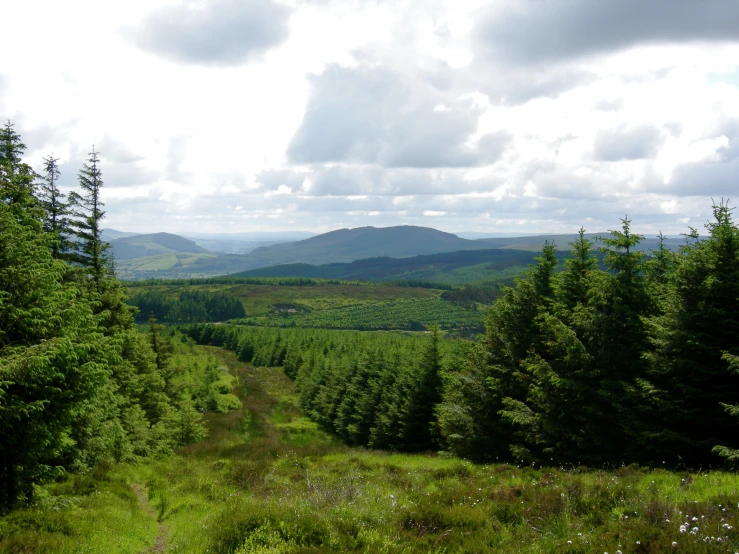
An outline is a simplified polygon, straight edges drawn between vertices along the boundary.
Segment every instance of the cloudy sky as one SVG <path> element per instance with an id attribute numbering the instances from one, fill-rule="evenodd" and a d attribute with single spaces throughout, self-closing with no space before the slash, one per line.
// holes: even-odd
<path id="1" fill-rule="evenodd" d="M 26 0 L 3 5 L 3 42 L 14 47 L 0 49 L 0 117 L 12 120 L 28 147 L 28 160 L 39 169 L 42 156 L 52 153 L 61 160 L 64 186 L 73 187 L 78 169 L 93 145 L 101 152 L 109 226 L 125 231 L 216 232 L 305 230 L 319 232 L 342 227 L 413 224 L 453 231 L 538 233 L 612 229 L 626 213 L 640 231 L 678 233 L 707 221 L 712 197 L 739 197 L 739 15 L 736 0 L 126 0 Z"/>

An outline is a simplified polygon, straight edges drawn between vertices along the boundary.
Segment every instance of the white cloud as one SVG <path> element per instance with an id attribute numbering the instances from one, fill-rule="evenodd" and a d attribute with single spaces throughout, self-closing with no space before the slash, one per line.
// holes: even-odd
<path id="1" fill-rule="evenodd" d="M 320 231 L 361 224 L 371 215 L 374 225 L 421 224 L 452 231 L 573 231 L 585 222 L 594 231 L 613 227 L 628 212 L 638 230 L 678 232 L 708 219 L 711 196 L 731 195 L 739 179 L 739 44 L 732 1 L 705 0 L 699 21 L 689 0 L 609 1 L 402 0 L 398 2 L 347 0 L 132 0 L 125 2 L 27 0 L 2 7 L 4 20 L 34 22 L 34 40 L 29 42 L 27 25 L 6 25 L 3 40 L 24 48 L 0 50 L 0 119 L 13 119 L 28 145 L 28 160 L 37 165 L 51 151 L 61 160 L 64 188 L 74 187 L 76 173 L 94 143 L 102 155 L 109 226 L 129 230 L 187 231 L 194 223 L 206 230 L 297 229 Z"/>

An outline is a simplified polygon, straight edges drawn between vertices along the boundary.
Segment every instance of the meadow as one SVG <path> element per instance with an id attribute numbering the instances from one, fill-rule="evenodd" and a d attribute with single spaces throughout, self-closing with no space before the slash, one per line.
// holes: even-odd
<path id="1" fill-rule="evenodd" d="M 180 553 L 436 552 L 567 553 L 736 552 L 739 542 L 735 529 L 739 521 L 739 475 L 720 471 L 685 472 L 668 469 L 543 467 L 502 464 L 476 464 L 442 453 L 404 454 L 347 447 L 302 414 L 293 382 L 278 368 L 259 368 L 239 362 L 233 354 L 219 348 L 188 346 L 194 353 L 215 358 L 236 380 L 235 392 L 243 406 L 230 412 L 205 414 L 209 437 L 170 456 L 147 459 L 138 464 L 102 465 L 83 475 L 70 475 L 41 488 L 33 505 L 0 518 L 0 552 L 93 553 L 175 552 Z"/>

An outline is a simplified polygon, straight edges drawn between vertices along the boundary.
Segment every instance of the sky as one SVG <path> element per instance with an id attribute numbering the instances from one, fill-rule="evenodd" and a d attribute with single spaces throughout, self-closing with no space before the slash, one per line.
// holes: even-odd
<path id="1" fill-rule="evenodd" d="M 214 232 L 321 231 L 358 226 L 422 225 L 452 232 L 540 234 L 614 229 L 627 214 L 636 232 L 676 234 L 707 223 L 713 199 L 739 198 L 739 11 L 736 0 L 313 0 L 26 0 L 3 3 L 3 42 L 15 47 L 0 49 L 0 118 L 12 121 L 27 146 L 27 161 L 40 171 L 42 158 L 53 153 L 61 165 L 63 187 L 70 191 L 92 147 L 101 155 L 108 228 L 137 232 Z"/>

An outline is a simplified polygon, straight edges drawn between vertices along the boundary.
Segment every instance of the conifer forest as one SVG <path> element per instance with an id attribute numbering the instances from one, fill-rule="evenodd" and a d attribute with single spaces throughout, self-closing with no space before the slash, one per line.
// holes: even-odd
<path id="1" fill-rule="evenodd" d="M 26 162 L 23 140 L 10 121 L 0 129 L 0 552 L 89 553 L 188 552 L 260 553 L 355 552 L 557 552 L 737 552 L 739 546 L 739 371 L 739 230 L 730 199 L 715 199 L 705 228 L 688 228 L 680 240 L 659 235 L 648 250 L 629 216 L 615 222 L 611 231 L 596 238 L 579 229 L 566 247 L 546 241 L 530 263 L 485 273 L 487 281 L 433 281 L 231 276 L 126 282 L 117 279 L 115 256 L 104 237 L 104 155 L 93 148 L 77 175 L 77 189 L 66 193 L 59 187 L 60 165 L 51 154 L 36 169 Z"/>

